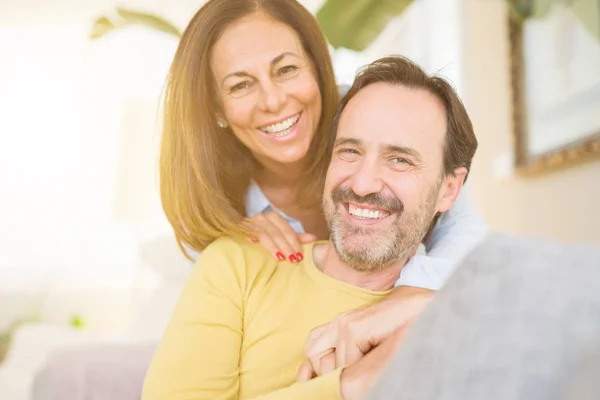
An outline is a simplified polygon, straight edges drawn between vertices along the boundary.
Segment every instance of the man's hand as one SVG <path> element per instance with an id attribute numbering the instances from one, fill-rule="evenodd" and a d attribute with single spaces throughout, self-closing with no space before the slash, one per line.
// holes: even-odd
<path id="1" fill-rule="evenodd" d="M 404 326 L 422 312 L 429 302 L 435 292 L 430 290 L 410 287 L 398 287 L 383 301 L 377 304 L 341 314 L 332 321 L 313 330 L 310 335 L 305 350 L 305 361 L 298 371 L 298 381 L 306 381 L 316 376 L 324 374 L 340 367 L 354 364 L 385 339 Z"/>
<path id="2" fill-rule="evenodd" d="M 397 330 L 384 340 L 375 348 L 359 361 L 343 370 L 340 379 L 340 390 L 343 400 L 363 400 L 380 378 L 383 371 L 397 351 L 403 338 L 405 332 L 408 326 L 406 325 Z"/>

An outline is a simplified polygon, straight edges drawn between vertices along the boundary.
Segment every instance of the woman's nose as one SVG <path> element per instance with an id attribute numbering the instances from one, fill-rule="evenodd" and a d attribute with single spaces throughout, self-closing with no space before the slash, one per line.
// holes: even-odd
<path id="1" fill-rule="evenodd" d="M 278 85 L 274 82 L 268 82 L 262 85 L 261 96 L 261 107 L 266 111 L 272 113 L 276 113 L 280 111 L 285 103 L 286 97 L 287 97 L 285 91 Z"/>

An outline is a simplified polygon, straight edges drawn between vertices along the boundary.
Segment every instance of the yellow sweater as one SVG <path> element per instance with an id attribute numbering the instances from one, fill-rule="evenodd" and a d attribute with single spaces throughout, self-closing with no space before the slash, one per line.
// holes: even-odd
<path id="1" fill-rule="evenodd" d="M 172 317 L 147 373 L 142 396 L 143 400 L 239 399 L 274 400 L 321 399 L 340 399 L 339 386 L 340 369 L 304 383 L 295 383 L 297 371 L 303 360 L 303 351 L 309 333 L 312 329 L 329 321 L 342 312 L 380 301 L 391 291 L 376 292 L 363 289 L 341 282 L 324 274 L 316 268 L 312 257 L 313 245 L 304 245 L 304 261 L 296 264 L 278 262 L 259 245 L 224 237 L 216 241 L 205 249 L 187 281 Z"/>

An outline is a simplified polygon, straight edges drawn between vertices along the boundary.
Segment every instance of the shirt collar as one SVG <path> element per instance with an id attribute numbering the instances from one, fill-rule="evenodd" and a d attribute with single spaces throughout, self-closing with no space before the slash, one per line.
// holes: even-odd
<path id="1" fill-rule="evenodd" d="M 254 181 L 251 181 L 250 185 L 247 192 L 246 203 L 246 213 L 248 217 L 252 217 L 260 213 L 261 213 L 273 210 L 273 207 L 260 188 Z"/>

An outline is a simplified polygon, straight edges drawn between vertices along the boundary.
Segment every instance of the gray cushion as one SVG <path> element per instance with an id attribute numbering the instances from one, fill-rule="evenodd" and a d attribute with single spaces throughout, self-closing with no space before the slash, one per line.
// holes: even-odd
<path id="1" fill-rule="evenodd" d="M 550 242 L 516 238 L 496 234 L 488 237 L 464 262 L 437 295 L 430 306 L 409 331 L 399 351 L 368 398 L 372 400 L 394 399 L 411 400 L 493 400 L 582 399 L 600 398 L 600 247 L 573 245 L 560 245 Z"/>

